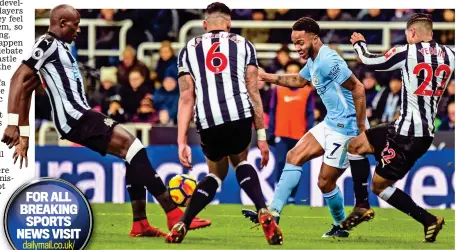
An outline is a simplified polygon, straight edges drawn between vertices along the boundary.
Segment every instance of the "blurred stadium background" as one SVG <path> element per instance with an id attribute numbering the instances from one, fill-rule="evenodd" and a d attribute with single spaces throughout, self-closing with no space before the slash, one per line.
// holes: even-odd
<path id="1" fill-rule="evenodd" d="M 141 123 L 146 123 L 155 127 L 174 127 L 176 123 L 178 94 L 177 77 L 177 54 L 188 39 L 205 31 L 201 28 L 202 10 L 126 10 L 103 9 L 99 10 L 81 10 L 81 34 L 73 46 L 73 53 L 80 63 L 81 70 L 86 78 L 85 84 L 90 105 L 117 120 L 126 123 L 137 123 L 137 128 L 151 127 Z M 359 63 L 349 41 L 349 36 L 354 31 L 362 32 L 366 37 L 372 51 L 383 54 L 393 45 L 405 43 L 404 22 L 415 12 L 427 12 L 433 15 L 435 32 L 434 37 L 440 43 L 454 47 L 454 10 L 382 10 L 378 9 L 350 10 L 332 9 L 324 10 L 254 9 L 233 10 L 233 32 L 243 35 L 255 44 L 257 51 L 260 65 L 270 73 L 290 71 L 295 69 L 294 65 L 302 66 L 305 62 L 300 59 L 290 43 L 290 28 L 294 21 L 303 16 L 309 16 L 319 21 L 322 29 L 322 40 L 337 50 L 349 64 L 356 76 L 365 84 L 369 110 L 368 114 L 371 125 L 393 120 L 397 117 L 400 104 L 400 72 L 392 73 L 372 72 Z M 438 118 L 436 122 L 438 131 L 454 131 L 454 75 L 440 104 Z M 48 126 L 51 108 L 47 97 L 43 91 L 37 91 L 36 105 L 37 131 Z M 47 29 L 49 9 L 36 10 L 36 36 L 42 35 Z M 270 116 L 270 102 L 273 85 L 260 86 L 265 115 Z M 316 93 L 312 93 L 314 100 L 314 125 L 324 118 L 326 111 Z M 56 144 L 56 133 L 36 133 L 41 136 L 38 141 L 40 145 Z M 387 103 L 388 95 L 396 97 L 393 101 Z M 139 91 L 132 91 L 132 85 Z"/>
<path id="2" fill-rule="evenodd" d="M 115 9 L 82 9 L 81 14 L 81 33 L 76 42 L 72 44 L 72 52 L 79 62 L 90 106 L 123 123 L 126 128 L 137 135 L 148 148 L 149 155 L 162 178 L 169 180 L 172 174 L 186 172 L 178 163 L 176 143 L 177 131 L 176 122 L 179 93 L 177 83 L 177 54 L 188 39 L 204 32 L 202 28 L 203 10 Z M 357 58 L 349 42 L 349 36 L 354 31 L 363 32 L 373 52 L 384 53 L 392 46 L 406 43 L 404 29 L 406 20 L 415 12 L 424 12 L 432 14 L 434 22 L 434 38 L 440 43 L 454 47 L 455 42 L 454 31 L 455 11 L 427 9 L 391 9 L 387 10 L 373 9 L 352 10 L 348 9 L 307 10 L 277 9 L 237 9 L 233 11 L 232 32 L 240 34 L 253 42 L 257 50 L 260 65 L 270 73 L 297 72 L 305 62 L 298 57 L 290 43 L 291 25 L 300 17 L 309 16 L 318 21 L 322 29 L 321 39 L 337 50 L 348 63 L 354 73 L 363 83 L 366 90 L 369 122 L 373 125 L 394 120 L 399 115 L 401 81 L 399 72 L 373 72 L 363 66 Z M 103 158 L 95 153 L 59 139 L 50 120 L 51 108 L 44 89 L 36 90 L 36 162 L 39 166 L 37 175 L 59 177 L 70 180 L 84 190 L 92 202 L 123 202 L 129 200 L 125 192 L 123 183 L 124 167 L 121 161 L 112 157 Z M 455 86 L 454 74 L 438 108 L 437 133 L 431 151 L 418 163 L 416 168 L 400 183 L 406 191 L 421 197 L 420 201 L 425 207 L 454 208 L 454 128 L 455 124 L 454 103 Z M 295 202 L 315 206 L 323 206 L 323 200 L 315 184 L 321 159 L 316 159 L 307 166 Z M 280 138 L 270 136 L 273 157 L 268 167 L 260 172 L 264 192 L 270 202 L 286 151 L 279 147 Z M 301 114 L 310 127 L 322 121 L 327 111 L 313 88 L 306 114 Z M 267 84 L 260 87 L 267 127 L 277 114 L 274 99 L 274 85 Z M 199 145 L 199 136 L 193 127 L 188 139 L 193 146 L 195 169 L 192 174 L 200 180 L 207 170 Z M 238 187 L 231 172 L 225 184 L 240 195 L 231 197 L 227 192 L 220 192 L 215 203 L 250 203 Z M 47 31 L 49 10 L 36 9 L 36 37 Z M 351 189 L 350 173 L 346 171 L 340 185 Z M 255 163 L 260 155 L 253 146 L 249 160 Z M 346 204 L 353 204 L 353 192 L 345 192 Z M 371 197 L 374 205 L 387 206 L 375 197 Z M 292 110 L 286 110 L 286 116 L 295 116 Z M 376 165 L 371 157 L 371 164 Z"/>

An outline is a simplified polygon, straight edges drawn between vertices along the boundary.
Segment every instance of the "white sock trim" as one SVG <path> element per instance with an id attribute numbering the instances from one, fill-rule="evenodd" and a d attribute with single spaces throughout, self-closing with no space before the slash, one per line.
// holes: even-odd
<path id="1" fill-rule="evenodd" d="M 236 171 L 238 167 L 244 165 L 248 164 L 248 162 L 246 161 L 242 161 L 237 165 L 236 164 L 235 169 Z"/>
<path id="2" fill-rule="evenodd" d="M 139 151 L 144 148 L 144 147 L 140 140 L 136 138 L 134 142 L 132 143 L 127 152 L 125 159 L 130 165 L 131 161 L 133 158 L 138 152 Z"/>
<path id="3" fill-rule="evenodd" d="M 210 173 L 212 174 L 208 174 L 207 177 L 211 177 L 217 181 L 218 185 L 218 186 L 217 188 L 221 186 L 222 184 L 222 182 L 219 177 L 218 177 L 214 174 Z"/>
<path id="4" fill-rule="evenodd" d="M 387 201 L 392 195 L 395 192 L 396 188 L 394 187 L 390 186 L 386 188 L 378 195 L 382 200 Z"/>

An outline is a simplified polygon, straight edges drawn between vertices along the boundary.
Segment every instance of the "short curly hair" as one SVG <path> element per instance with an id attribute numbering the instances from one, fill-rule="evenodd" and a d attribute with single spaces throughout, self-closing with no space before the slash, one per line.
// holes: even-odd
<path id="1" fill-rule="evenodd" d="M 214 13 L 220 13 L 225 14 L 231 16 L 231 11 L 229 7 L 223 3 L 219 2 L 214 2 L 210 4 L 209 4 L 206 9 L 205 12 L 207 15 Z"/>
<path id="2" fill-rule="evenodd" d="M 302 17 L 296 21 L 292 27 L 292 30 L 295 31 L 303 31 L 316 34 L 316 35 L 320 35 L 320 28 L 317 22 L 313 19 L 309 17 Z"/>

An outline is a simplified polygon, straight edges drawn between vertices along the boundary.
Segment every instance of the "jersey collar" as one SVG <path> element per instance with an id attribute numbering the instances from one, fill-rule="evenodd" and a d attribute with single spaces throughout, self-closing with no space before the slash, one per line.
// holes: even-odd
<path id="1" fill-rule="evenodd" d="M 316 57 L 314 58 L 316 59 L 311 59 L 313 58 L 309 57 L 312 61 L 316 61 L 317 59 L 318 57 L 319 59 L 319 55 L 323 48 L 327 46 L 324 44 L 323 44 L 320 48 L 318 52 Z"/>
<path id="2" fill-rule="evenodd" d="M 47 35 L 48 34 L 53 37 L 57 39 L 58 40 L 60 40 L 58 36 L 54 33 L 50 31 L 47 31 Z"/>
<path id="3" fill-rule="evenodd" d="M 428 43 L 432 44 L 437 42 L 433 39 L 431 40 L 426 42 L 422 40 L 421 42 L 424 43 Z"/>
<path id="4" fill-rule="evenodd" d="M 221 30 L 212 30 L 207 33 L 214 33 L 225 32 L 227 31 Z"/>
<path id="5" fill-rule="evenodd" d="M 56 34 L 50 31 L 47 31 L 47 35 L 48 34 L 53 37 L 63 45 L 65 49 L 69 50 L 69 49 L 66 43 L 61 40 L 60 39 Z"/>

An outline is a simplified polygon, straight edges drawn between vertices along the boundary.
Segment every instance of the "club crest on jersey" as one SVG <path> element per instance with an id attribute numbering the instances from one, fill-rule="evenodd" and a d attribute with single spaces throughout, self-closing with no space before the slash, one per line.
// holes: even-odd
<path id="1" fill-rule="evenodd" d="M 105 118 L 104 121 L 105 125 L 111 127 L 112 127 L 113 123 L 114 125 L 114 120 L 110 118 Z"/>
<path id="2" fill-rule="evenodd" d="M 318 77 L 314 75 L 312 78 L 312 83 L 313 85 L 317 85 L 319 82 L 318 78 L 316 78 Z"/>
<path id="3" fill-rule="evenodd" d="M 42 58 L 44 54 L 44 53 L 43 49 L 39 48 L 35 48 L 32 53 L 32 57 L 33 59 L 38 60 Z"/>

